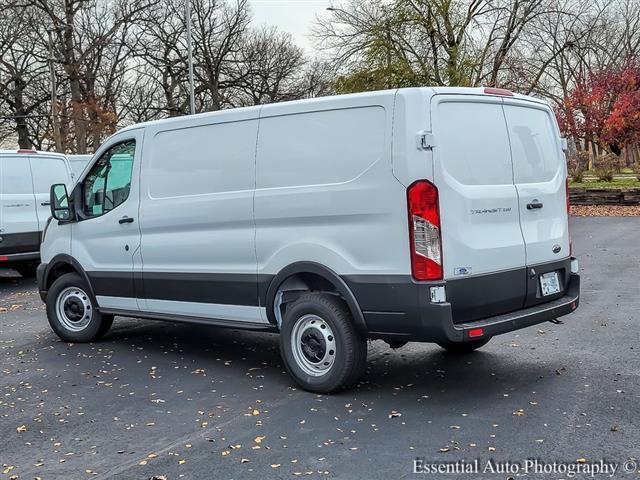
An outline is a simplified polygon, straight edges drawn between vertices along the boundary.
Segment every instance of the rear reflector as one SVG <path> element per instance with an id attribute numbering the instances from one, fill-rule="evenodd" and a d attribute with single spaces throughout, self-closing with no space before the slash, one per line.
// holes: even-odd
<path id="1" fill-rule="evenodd" d="M 500 88 L 488 87 L 484 88 L 484 93 L 490 95 L 510 96 L 514 96 L 514 93 L 508 90 Z"/>
<path id="2" fill-rule="evenodd" d="M 425 180 L 420 180 L 412 184 L 407 191 L 411 261 L 412 272 L 413 278 L 420 281 L 433 280 L 441 280 L 443 277 L 438 194 L 437 187 Z"/>
<path id="3" fill-rule="evenodd" d="M 579 263 L 577 259 L 575 258 L 571 258 L 570 268 L 572 274 L 576 274 L 579 273 Z"/>
<path id="4" fill-rule="evenodd" d="M 484 329 L 482 328 L 476 328 L 468 331 L 468 337 L 471 338 L 475 338 L 480 337 L 484 335 Z"/>
<path id="5" fill-rule="evenodd" d="M 0 256 L 0 262 L 4 262 L 8 261 L 8 257 L 6 256 Z"/>

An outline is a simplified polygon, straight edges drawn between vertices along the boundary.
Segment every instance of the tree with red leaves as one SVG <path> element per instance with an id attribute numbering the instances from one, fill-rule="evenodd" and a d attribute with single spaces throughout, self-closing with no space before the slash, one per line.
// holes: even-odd
<path id="1" fill-rule="evenodd" d="M 561 129 L 566 134 L 599 146 L 619 155 L 624 147 L 640 144 L 640 64 L 630 64 L 624 68 L 608 70 L 592 74 L 585 80 L 578 83 L 565 99 L 557 113 Z"/>

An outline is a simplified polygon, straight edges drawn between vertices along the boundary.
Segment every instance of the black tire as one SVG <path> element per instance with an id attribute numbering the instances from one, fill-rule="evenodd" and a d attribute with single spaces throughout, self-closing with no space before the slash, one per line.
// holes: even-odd
<path id="1" fill-rule="evenodd" d="M 438 345 L 444 349 L 449 353 L 458 355 L 467 354 L 472 352 L 482 347 L 488 343 L 491 339 L 491 337 L 486 339 L 461 342 L 439 343 Z"/>
<path id="2" fill-rule="evenodd" d="M 37 264 L 33 263 L 21 263 L 19 264 L 14 264 L 11 268 L 20 274 L 24 278 L 33 278 L 36 274 Z"/>
<path id="3" fill-rule="evenodd" d="M 77 273 L 68 273 L 55 280 L 48 292 L 46 306 L 48 320 L 52 329 L 63 341 L 80 343 L 95 341 L 102 337 L 109 329 L 113 322 L 113 315 L 103 315 L 95 308 L 96 304 L 95 300 L 91 295 L 85 281 Z M 61 318 L 58 308 L 58 299 L 62 294 L 69 299 L 65 302 L 61 301 L 61 308 L 66 318 Z"/>
<path id="4" fill-rule="evenodd" d="M 336 295 L 317 293 L 305 293 L 287 307 L 282 323 L 280 335 L 280 350 L 286 369 L 293 378 L 303 389 L 316 393 L 330 393 L 357 383 L 366 366 L 367 346 L 366 338 L 356 330 L 351 313 L 344 302 Z M 328 357 L 327 367 L 322 367 L 323 362 L 314 363 L 303 352 L 305 348 L 318 347 L 318 352 L 324 352 L 323 360 Z M 297 342 L 300 347 L 295 353 L 292 338 L 305 338 L 305 333 L 309 338 L 319 334 L 321 339 Z M 327 368 L 323 373 L 309 373 L 309 368 Z M 309 326 L 306 330 L 300 330 L 305 323 Z M 322 334 L 330 333 L 325 339 Z M 315 318 L 319 319 L 315 325 Z M 306 346 L 311 342 L 311 347 Z"/>

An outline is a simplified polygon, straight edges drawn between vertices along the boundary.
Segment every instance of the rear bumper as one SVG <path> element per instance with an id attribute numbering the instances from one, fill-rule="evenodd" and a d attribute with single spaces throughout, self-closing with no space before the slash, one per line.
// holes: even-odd
<path id="1" fill-rule="evenodd" d="M 558 299 L 513 312 L 472 322 L 454 325 L 455 335 L 450 340 L 455 341 L 462 336 L 462 340 L 469 340 L 469 330 L 482 328 L 485 338 L 505 333 L 555 319 L 573 312 L 579 306 L 580 290 L 580 277 L 576 274 L 571 274 L 568 287 L 565 291 L 565 295 Z"/>
<path id="2" fill-rule="evenodd" d="M 362 309 L 367 324 L 369 337 L 401 342 L 406 341 L 417 341 L 443 343 L 450 342 L 461 342 L 473 339 L 486 338 L 555 319 L 573 312 L 579 306 L 580 290 L 580 278 L 578 274 L 567 272 L 563 286 L 563 293 L 550 298 L 546 303 L 541 299 L 534 305 L 520 304 L 518 308 L 505 311 L 470 319 L 465 315 L 456 314 L 464 306 L 465 298 L 459 295 L 454 299 L 440 303 L 431 303 L 430 288 L 436 286 L 443 286 L 447 289 L 447 282 L 429 283 L 416 283 L 404 276 L 390 279 L 383 283 L 362 282 L 362 278 L 344 277 L 345 280 L 354 293 Z M 484 287 L 487 291 L 492 288 L 492 275 L 486 275 L 484 279 Z M 482 328 L 482 336 L 470 338 L 469 331 Z M 394 308 L 384 308 L 386 304 Z"/>

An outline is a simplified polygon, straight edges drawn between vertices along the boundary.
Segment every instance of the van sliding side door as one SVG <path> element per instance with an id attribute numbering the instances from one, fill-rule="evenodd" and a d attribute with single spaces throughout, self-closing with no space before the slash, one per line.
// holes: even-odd
<path id="1" fill-rule="evenodd" d="M 145 298 L 140 303 L 144 311 L 164 316 L 248 324 L 265 323 L 258 301 L 253 210 L 253 192 L 255 180 L 255 155 L 258 124 L 255 111 L 224 111 L 206 122 L 196 119 L 190 124 L 161 124 L 149 127 L 143 160 L 140 210 L 142 242 L 141 251 L 144 264 L 142 274 Z"/>
<path id="2" fill-rule="evenodd" d="M 23 154 L 0 156 L 0 256 L 9 254 L 38 252 L 40 243 L 40 230 L 38 224 L 29 158 Z"/>

